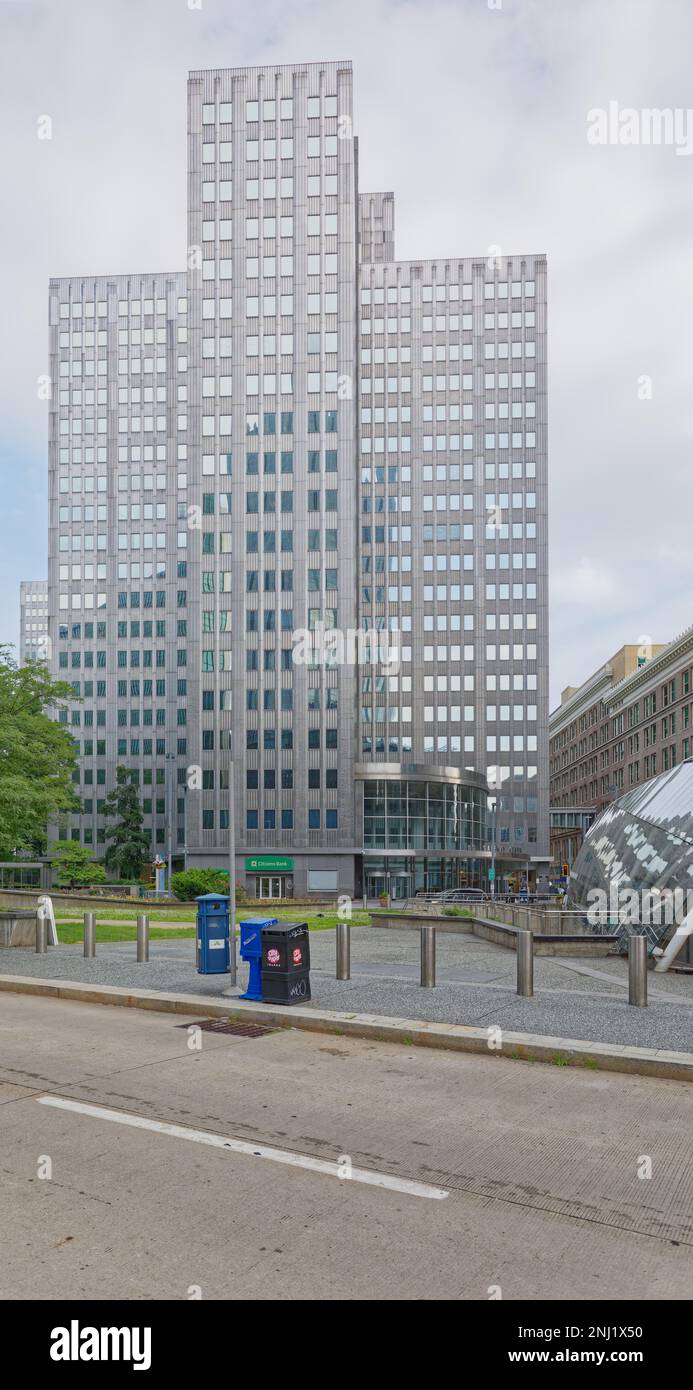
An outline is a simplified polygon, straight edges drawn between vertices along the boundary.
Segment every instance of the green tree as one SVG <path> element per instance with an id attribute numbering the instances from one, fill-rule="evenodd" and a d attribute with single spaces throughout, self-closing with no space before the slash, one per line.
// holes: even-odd
<path id="1" fill-rule="evenodd" d="M 137 790 L 126 767 L 118 766 L 116 770 L 116 785 L 104 801 L 103 813 L 106 818 L 114 819 L 115 823 L 106 830 L 106 838 L 110 841 L 105 856 L 106 867 L 117 872 L 123 879 L 135 879 L 139 877 L 144 863 L 150 858 L 151 852 L 149 836 L 143 827 L 143 813 Z"/>
<path id="2" fill-rule="evenodd" d="M 70 887 L 95 884 L 104 882 L 106 878 L 105 870 L 101 864 L 95 861 L 94 853 L 90 848 L 77 841 L 59 840 L 50 848 L 49 855 L 52 865 L 58 870 L 58 886 Z"/>
<path id="3" fill-rule="evenodd" d="M 7 859 L 25 851 L 36 852 L 36 847 L 45 843 L 47 825 L 62 814 L 80 809 L 72 784 L 77 767 L 76 746 L 67 728 L 46 712 L 49 708 L 55 714 L 66 707 L 73 694 L 68 683 L 53 680 L 44 662 L 35 662 L 20 668 L 12 657 L 8 647 L 0 647 L 0 856 Z"/>

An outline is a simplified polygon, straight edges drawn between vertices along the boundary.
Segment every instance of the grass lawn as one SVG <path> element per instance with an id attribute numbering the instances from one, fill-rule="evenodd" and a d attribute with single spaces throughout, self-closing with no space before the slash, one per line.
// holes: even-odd
<path id="1" fill-rule="evenodd" d="M 196 919 L 195 909 L 188 907 L 157 908 L 153 910 L 144 901 L 140 906 L 130 909 L 113 909 L 106 907 L 96 910 L 97 923 L 101 920 L 135 923 L 137 915 L 141 912 L 148 913 L 150 918 L 150 925 L 155 926 L 157 921 L 194 924 Z M 56 923 L 83 922 L 83 916 L 73 908 L 59 908 L 56 912 Z"/>
<path id="2" fill-rule="evenodd" d="M 136 939 L 136 912 L 113 912 L 105 909 L 96 913 L 96 940 L 103 942 L 128 941 Z M 269 905 L 266 910 L 267 917 L 275 915 L 282 921 L 307 922 L 311 931 L 335 928 L 337 920 L 337 910 L 332 908 L 316 909 L 288 909 L 278 906 L 276 913 Z M 150 940 L 179 939 L 195 938 L 195 915 L 192 909 L 174 909 L 161 912 L 161 919 L 171 922 L 190 923 L 189 929 L 182 927 L 156 927 L 156 914 L 150 914 Z M 66 913 L 56 915 L 56 924 L 60 943 L 67 944 L 80 943 L 83 939 L 83 919 Z M 361 909 L 353 911 L 351 921 L 354 926 L 367 925 L 372 914 Z M 237 912 L 237 920 L 261 914 L 260 910 L 240 907 Z"/>
<path id="3" fill-rule="evenodd" d="M 97 942 L 135 941 L 136 937 L 136 924 L 135 919 L 116 924 L 99 922 L 97 913 L 96 936 Z M 56 925 L 60 944 L 80 944 L 83 940 L 83 921 L 68 921 L 57 918 Z M 150 928 L 150 941 L 169 939 L 178 939 L 195 938 L 195 929 L 191 926 L 190 929 Z"/>

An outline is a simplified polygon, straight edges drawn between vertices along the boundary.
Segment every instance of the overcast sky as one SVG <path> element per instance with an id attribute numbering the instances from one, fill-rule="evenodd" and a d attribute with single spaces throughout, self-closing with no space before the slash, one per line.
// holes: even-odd
<path id="1" fill-rule="evenodd" d="M 393 189 L 396 196 L 396 252 L 401 258 L 482 255 L 498 244 L 504 253 L 546 252 L 549 265 L 549 426 L 552 706 L 565 685 L 579 683 L 625 642 L 669 640 L 693 622 L 692 464 L 693 110 L 690 114 L 691 156 L 677 154 L 675 147 L 588 143 L 588 112 L 596 108 L 681 108 L 692 106 L 693 2 L 687 0 L 406 0 L 82 0 L 0 0 L 0 230 L 3 276 L 0 346 L 0 450 L 3 508 L 0 554 L 1 639 L 18 642 L 18 581 L 46 573 L 46 406 L 37 399 L 36 379 L 47 368 L 46 288 L 50 276 L 185 268 L 186 80 L 188 69 L 345 58 L 354 60 L 361 189 Z M 48 114 L 54 138 L 38 140 L 37 121 Z M 651 398 L 643 399 L 642 377 L 651 378 Z"/>

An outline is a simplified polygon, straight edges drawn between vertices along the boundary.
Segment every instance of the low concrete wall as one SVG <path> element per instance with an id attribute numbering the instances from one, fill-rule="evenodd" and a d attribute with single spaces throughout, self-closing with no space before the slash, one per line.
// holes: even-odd
<path id="1" fill-rule="evenodd" d="M 471 934 L 473 930 L 473 920 L 472 916 L 464 917 L 450 917 L 425 913 L 401 913 L 384 909 L 372 913 L 370 925 L 376 927 L 419 929 L 422 925 L 431 926 L 442 932 Z"/>
<path id="2" fill-rule="evenodd" d="M 554 956 L 559 955 L 596 957 L 614 954 L 614 942 L 607 937 L 581 933 L 575 934 L 567 934 L 533 933 L 533 947 L 535 956 Z M 515 951 L 518 933 L 523 929 L 506 925 L 486 919 L 475 918 L 473 926 L 474 935 Z"/>
<path id="3" fill-rule="evenodd" d="M 52 900 L 56 908 L 74 909 L 78 915 L 84 912 L 111 908 L 119 910 L 128 909 L 154 914 L 195 906 L 194 901 L 187 902 L 176 899 L 154 899 L 126 896 L 122 897 L 98 896 L 56 890 L 0 889 L 0 910 L 11 910 L 15 908 L 36 909 L 38 898 L 46 893 Z M 267 911 L 284 908 L 291 909 L 304 907 L 336 909 L 337 899 L 317 896 L 308 900 L 302 899 L 260 900 L 249 899 L 236 903 L 237 913 L 257 908 Z"/>
<path id="4" fill-rule="evenodd" d="M 422 914 L 383 911 L 371 916 L 371 927 L 417 930 L 423 925 L 435 927 L 437 931 L 472 934 L 515 952 L 518 932 L 526 928 L 510 925 L 478 916 L 463 918 L 452 918 Z M 615 952 L 613 938 L 581 932 L 542 933 L 534 932 L 534 955 L 560 955 L 594 957 L 606 956 Z"/>
<path id="5" fill-rule="evenodd" d="M 139 905 L 141 910 L 157 910 L 163 907 L 169 910 L 175 905 L 180 906 L 174 899 L 162 905 L 158 902 L 153 904 L 145 900 L 128 897 L 92 897 L 53 890 L 48 892 L 24 889 L 8 890 L 0 889 L 0 910 L 11 910 L 15 908 L 31 909 L 36 910 L 38 898 L 42 896 L 50 896 L 55 907 L 75 909 L 77 913 L 111 907 L 115 909 L 134 908 Z"/>
<path id="6" fill-rule="evenodd" d="M 36 940 L 36 929 L 37 915 L 36 911 L 16 909 L 7 911 L 0 911 L 0 948 L 35 946 Z"/>

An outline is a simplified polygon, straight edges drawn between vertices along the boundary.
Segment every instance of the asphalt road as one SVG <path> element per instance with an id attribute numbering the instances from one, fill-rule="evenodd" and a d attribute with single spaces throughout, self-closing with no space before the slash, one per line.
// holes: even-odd
<path id="1" fill-rule="evenodd" d="M 685 1084 L 282 1030 L 251 1038 L 187 1031 L 194 1019 L 3 994 L 0 998 L 0 1298 L 259 1299 L 490 1299 L 499 1287 L 503 1299 L 687 1299 L 693 1290 L 690 1141 L 693 1091 Z"/>

